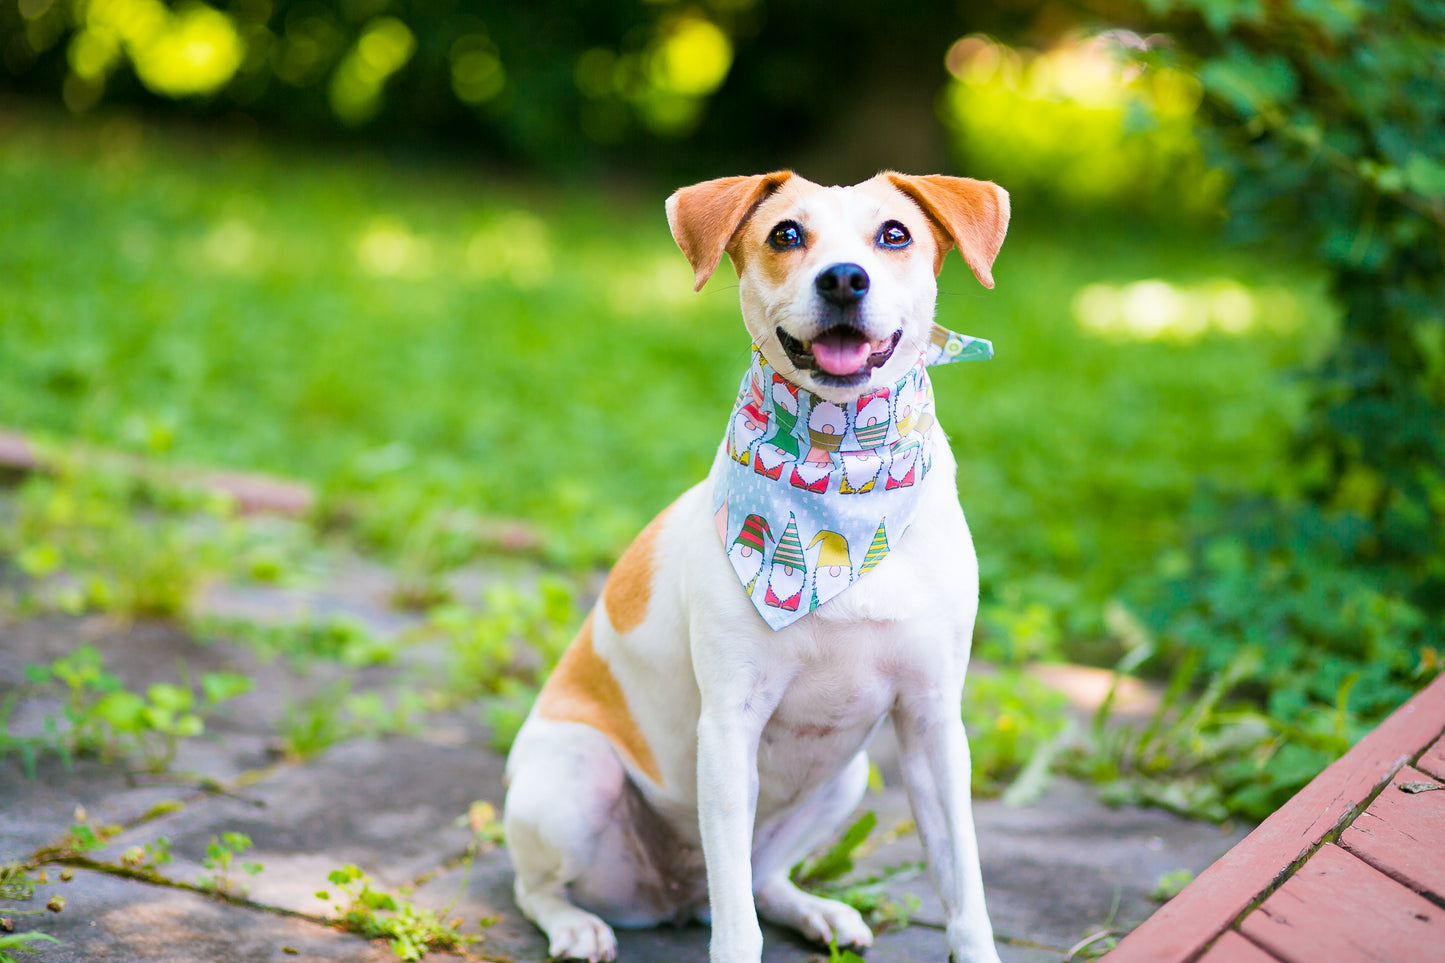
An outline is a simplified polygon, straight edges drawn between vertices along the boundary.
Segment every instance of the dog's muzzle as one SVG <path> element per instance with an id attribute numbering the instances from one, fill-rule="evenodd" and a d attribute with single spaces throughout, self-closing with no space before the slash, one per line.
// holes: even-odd
<path id="1" fill-rule="evenodd" d="M 824 327 L 809 341 L 803 341 L 779 327 L 776 336 L 789 359 L 798 370 L 812 372 L 816 381 L 832 386 L 851 387 L 864 383 L 873 370 L 888 361 L 901 336 L 901 328 L 882 340 L 871 340 L 858 322 L 861 304 L 871 286 L 868 274 L 861 266 L 853 263 L 838 263 L 824 269 L 815 277 L 815 288 L 823 304 L 820 316 Z"/>

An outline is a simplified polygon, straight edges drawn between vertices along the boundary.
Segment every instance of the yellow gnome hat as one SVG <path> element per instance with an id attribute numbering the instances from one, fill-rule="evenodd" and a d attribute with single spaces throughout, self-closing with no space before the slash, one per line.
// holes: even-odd
<path id="1" fill-rule="evenodd" d="M 826 530 L 821 530 L 808 546 L 809 550 L 821 542 L 822 546 L 817 563 L 818 568 L 829 567 L 842 567 L 852 569 L 847 540 L 837 532 Z"/>

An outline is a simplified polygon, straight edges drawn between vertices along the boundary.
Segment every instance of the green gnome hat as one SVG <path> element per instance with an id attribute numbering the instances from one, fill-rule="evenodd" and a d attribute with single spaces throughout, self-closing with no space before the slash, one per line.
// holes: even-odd
<path id="1" fill-rule="evenodd" d="M 865 574 L 877 565 L 888 553 L 889 547 L 885 532 L 886 519 L 880 522 L 860 568 L 859 575 Z"/>
<path id="2" fill-rule="evenodd" d="M 741 543 L 746 547 L 762 552 L 766 549 L 765 538 L 769 540 L 773 538 L 767 520 L 758 514 L 748 514 L 739 534 L 733 541 L 734 545 Z"/>
<path id="3" fill-rule="evenodd" d="M 808 546 L 809 550 L 822 543 L 822 548 L 819 555 L 817 563 L 818 568 L 841 567 L 851 569 L 851 560 L 849 554 L 848 544 L 845 538 L 837 532 L 822 529 L 814 538 Z"/>
<path id="4" fill-rule="evenodd" d="M 778 542 L 772 561 L 775 564 L 780 564 L 790 568 L 805 568 L 805 560 L 795 518 L 791 513 L 788 525 Z"/>

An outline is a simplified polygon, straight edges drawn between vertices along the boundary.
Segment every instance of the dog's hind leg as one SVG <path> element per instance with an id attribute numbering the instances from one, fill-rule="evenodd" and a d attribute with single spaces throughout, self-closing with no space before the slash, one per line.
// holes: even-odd
<path id="1" fill-rule="evenodd" d="M 838 831 L 862 798 L 868 780 L 868 759 L 861 750 L 838 776 L 803 805 L 761 831 L 755 841 L 754 854 L 755 901 L 759 915 L 770 922 L 789 927 L 820 943 L 836 942 L 843 946 L 869 946 L 873 934 L 856 910 L 844 903 L 802 892 L 789 878 L 790 868 Z"/>
<path id="2" fill-rule="evenodd" d="M 611 961 L 616 956 L 616 938 L 611 928 L 601 918 L 571 903 L 567 887 L 593 869 L 614 808 L 624 789 L 626 774 L 611 745 L 600 732 L 580 724 L 551 722 L 533 718 L 519 735 L 508 774 L 510 782 L 504 814 L 507 846 L 515 871 L 515 898 L 521 910 L 547 935 L 551 958 Z M 515 751 L 525 739 L 528 743 L 523 752 Z"/>

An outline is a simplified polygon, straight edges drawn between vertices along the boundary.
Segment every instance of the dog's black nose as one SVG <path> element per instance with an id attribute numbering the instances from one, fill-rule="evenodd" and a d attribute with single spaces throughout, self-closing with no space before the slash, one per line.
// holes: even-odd
<path id="1" fill-rule="evenodd" d="M 840 307 L 844 307 L 857 303 L 867 292 L 870 282 L 866 271 L 859 265 L 852 263 L 841 263 L 829 267 L 820 272 L 815 279 L 816 289 L 825 300 Z"/>

